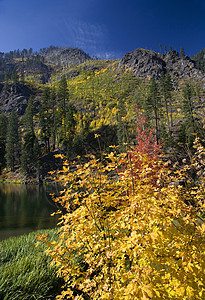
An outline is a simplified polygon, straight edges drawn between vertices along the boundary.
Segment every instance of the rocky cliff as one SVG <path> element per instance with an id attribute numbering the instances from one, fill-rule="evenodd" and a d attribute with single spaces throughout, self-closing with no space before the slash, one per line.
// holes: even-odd
<path id="1" fill-rule="evenodd" d="M 50 48 L 40 51 L 40 55 L 44 57 L 44 61 L 47 63 L 50 63 L 60 67 L 68 68 L 70 66 L 77 65 L 91 59 L 90 56 L 80 49 L 76 48 L 66 47 L 53 47 L 51 46 Z"/>
<path id="2" fill-rule="evenodd" d="M 182 78 L 186 79 L 190 78 L 202 81 L 205 85 L 205 76 L 202 71 L 197 68 L 196 63 L 192 59 L 187 56 L 183 57 L 179 57 L 179 54 L 175 50 L 171 51 L 166 54 L 160 54 L 153 51 L 142 49 L 140 48 L 135 50 L 124 55 L 124 57 L 120 60 L 119 67 L 125 69 L 130 69 L 134 72 L 137 77 L 142 78 L 152 78 L 159 79 L 162 72 L 169 72 L 173 77 L 178 78 Z"/>
<path id="3" fill-rule="evenodd" d="M 34 91 L 29 88 L 29 87 L 19 83 L 20 84 L 16 84 L 6 85 L 0 84 L 0 113 L 9 113 L 14 109 L 16 110 L 19 115 L 23 115 L 25 112 L 27 105 L 28 100 L 30 96 L 30 95 L 34 95 Z M 34 103 L 37 110 L 40 106 L 40 102 L 36 99 L 35 98 Z"/>

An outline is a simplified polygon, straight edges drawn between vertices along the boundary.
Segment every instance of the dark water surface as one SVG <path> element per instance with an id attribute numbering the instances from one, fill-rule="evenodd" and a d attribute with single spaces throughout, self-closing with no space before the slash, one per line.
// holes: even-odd
<path id="1" fill-rule="evenodd" d="M 58 194 L 58 189 L 56 185 L 45 186 L 33 185 L 28 185 L 6 184 L 0 183 L 0 240 L 2 240 L 12 236 L 16 236 L 36 230 L 43 229 L 51 228 L 55 227 L 58 221 L 58 216 L 50 217 L 51 213 L 58 211 L 57 206 L 51 199 L 50 193 Z"/>

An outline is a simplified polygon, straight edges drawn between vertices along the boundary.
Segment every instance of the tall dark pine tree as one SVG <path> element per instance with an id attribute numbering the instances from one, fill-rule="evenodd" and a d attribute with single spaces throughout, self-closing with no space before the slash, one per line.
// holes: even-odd
<path id="1" fill-rule="evenodd" d="M 161 103 L 159 95 L 159 88 L 157 83 L 155 79 L 152 79 L 149 86 L 148 95 L 146 99 L 145 98 L 144 107 L 145 115 L 147 119 L 148 120 L 152 122 L 152 120 L 154 120 L 155 126 L 156 139 L 157 143 L 159 142 L 160 134 L 160 111 Z"/>
<path id="2" fill-rule="evenodd" d="M 18 75 L 16 70 L 14 68 L 13 72 L 12 70 L 11 79 L 14 85 L 17 84 L 18 80 Z"/>
<path id="3" fill-rule="evenodd" d="M 159 43 L 160 54 L 162 51 L 162 45 L 163 44 Z"/>
<path id="4" fill-rule="evenodd" d="M 166 74 L 162 73 L 160 80 L 161 91 L 163 98 L 166 110 L 167 121 L 169 134 L 171 134 L 171 127 L 173 126 L 172 117 L 172 97 L 171 93 L 173 89 L 172 80 L 171 82 L 171 77 L 168 72 Z"/>
<path id="5" fill-rule="evenodd" d="M 7 117 L 6 115 L 2 113 L 1 115 L 0 113 L 0 137 L 2 137 L 5 141 L 6 139 L 7 134 L 7 130 L 8 122 Z"/>
<path id="6" fill-rule="evenodd" d="M 31 95 L 28 101 L 28 103 L 25 114 L 24 115 L 23 121 L 25 125 L 26 131 L 27 132 L 34 132 L 34 124 L 33 120 L 34 114 L 34 107 L 33 96 Z"/>
<path id="7" fill-rule="evenodd" d="M 40 134 L 41 138 L 45 143 L 45 147 L 47 152 L 50 152 L 50 142 L 51 132 L 52 116 L 50 110 L 51 109 L 50 96 L 51 96 L 50 89 L 49 87 L 45 87 L 43 91 L 42 97 L 41 100 L 41 106 L 39 115 L 40 117 L 40 126 L 41 132 Z"/>
<path id="8" fill-rule="evenodd" d="M 124 152 L 125 151 L 125 147 L 124 146 L 127 140 L 126 139 L 125 128 L 125 124 L 123 120 L 123 116 L 124 118 L 126 114 L 125 107 L 122 97 L 120 97 L 118 103 L 117 123 L 117 137 L 119 146 L 119 150 L 120 152 Z"/>
<path id="9" fill-rule="evenodd" d="M 69 96 L 67 82 L 65 75 L 64 74 L 59 82 L 59 84 L 57 90 L 57 99 L 59 104 L 58 109 L 57 119 L 59 135 L 59 140 L 66 148 L 69 153 L 68 148 L 70 148 L 70 140 L 68 131 L 67 133 L 68 128 L 67 123 L 68 118 L 72 118 L 72 114 L 73 110 L 72 105 L 68 104 Z"/>
<path id="10" fill-rule="evenodd" d="M 180 55 L 183 59 L 185 56 L 185 52 L 183 46 L 181 46 L 180 49 Z"/>
<path id="11" fill-rule="evenodd" d="M 75 116 L 76 112 L 76 108 L 70 103 L 66 105 L 65 110 L 65 117 L 63 120 L 63 125 L 60 129 L 60 141 L 65 148 L 67 155 L 70 155 L 72 147 L 73 141 L 75 135 L 76 121 Z"/>
<path id="12" fill-rule="evenodd" d="M 65 75 L 64 74 L 59 82 L 58 88 L 57 90 L 57 94 L 58 100 L 62 113 L 63 117 L 65 117 L 65 111 L 66 103 L 68 100 L 69 96 L 67 82 Z"/>
<path id="13" fill-rule="evenodd" d="M 0 172 L 1 174 L 2 170 L 6 165 L 6 157 L 5 159 L 6 151 L 6 142 L 7 124 L 7 119 L 6 115 L 2 114 L 0 114 Z"/>
<path id="14" fill-rule="evenodd" d="M 9 115 L 8 124 L 7 134 L 6 143 L 6 159 L 8 168 L 11 168 L 11 172 L 15 170 L 15 165 L 18 161 L 19 163 L 20 149 L 19 144 L 20 144 L 19 140 L 18 127 L 18 117 L 15 111 L 12 111 L 10 117 Z"/>
<path id="15" fill-rule="evenodd" d="M 189 122 L 191 125 L 193 129 L 195 129 L 195 125 L 194 110 L 194 103 L 193 98 L 194 94 L 194 90 L 193 86 L 189 83 L 187 82 L 183 90 L 183 109 L 185 113 L 185 118 L 190 121 Z"/>
<path id="16" fill-rule="evenodd" d="M 189 147 L 191 147 L 194 139 L 193 133 L 199 132 L 198 131 L 197 126 L 197 122 L 195 116 L 195 101 L 194 97 L 195 93 L 194 88 L 188 81 L 183 89 L 183 94 L 182 109 L 184 112 L 184 121 L 182 125 L 182 131 L 184 136 L 183 137 L 183 141 L 184 143 L 188 143 Z"/>
<path id="17" fill-rule="evenodd" d="M 38 141 L 35 134 L 34 127 L 33 119 L 34 113 L 34 109 L 33 98 L 32 95 L 29 99 L 27 108 L 23 119 L 25 126 L 26 134 L 25 132 L 24 138 L 24 142 L 22 151 L 21 162 L 21 166 L 22 170 L 25 174 L 29 176 L 34 175 L 34 173 L 38 168 Z"/>
<path id="18" fill-rule="evenodd" d="M 50 98 L 51 114 L 51 136 L 53 143 L 53 150 L 55 150 L 57 135 L 57 111 L 56 92 L 54 88 L 52 88 L 51 91 Z"/>

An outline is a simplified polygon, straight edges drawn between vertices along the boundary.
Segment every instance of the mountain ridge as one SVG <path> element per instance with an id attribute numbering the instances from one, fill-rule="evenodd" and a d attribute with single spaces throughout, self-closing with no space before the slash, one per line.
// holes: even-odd
<path id="1" fill-rule="evenodd" d="M 82 50 L 77 48 L 65 47 L 59 47 L 51 46 L 47 48 L 40 49 L 39 53 L 23 50 L 22 52 L 14 51 L 9 54 L 0 54 L 0 113 L 10 113 L 14 108 L 19 115 L 23 115 L 27 106 L 28 99 L 33 94 L 35 98 L 35 104 L 37 111 L 40 106 L 40 100 L 38 88 L 38 83 L 40 88 L 46 84 L 54 83 L 61 79 L 63 73 L 69 79 L 77 77 L 83 72 L 89 75 L 99 71 L 105 67 L 107 67 L 115 61 L 119 61 L 117 69 L 125 72 L 129 70 L 133 73 L 135 77 L 146 81 L 152 78 L 159 80 L 162 73 L 170 73 L 173 83 L 177 87 L 179 79 L 198 81 L 204 90 L 205 88 L 205 75 L 202 70 L 198 66 L 199 57 L 203 57 L 203 51 L 197 56 L 191 58 L 187 56 L 180 57 L 178 51 L 172 50 L 164 54 L 145 49 L 139 48 L 127 53 L 120 60 L 103 60 L 93 59 Z M 33 84 L 28 84 L 28 82 L 33 82 Z"/>

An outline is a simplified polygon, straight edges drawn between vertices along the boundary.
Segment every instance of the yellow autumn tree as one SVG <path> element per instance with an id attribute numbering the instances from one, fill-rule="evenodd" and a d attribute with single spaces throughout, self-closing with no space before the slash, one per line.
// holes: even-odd
<path id="1" fill-rule="evenodd" d="M 204 191 L 204 181 L 199 180 L 198 189 L 190 185 L 188 194 L 181 191 L 185 188 L 170 181 L 170 171 L 160 159 L 156 159 L 155 155 L 140 152 L 136 147 L 125 154 L 116 155 L 114 146 L 111 153 L 103 155 L 98 159 L 92 155 L 86 162 L 81 162 L 80 158 L 72 165 L 65 161 L 63 170 L 58 173 L 58 179 L 65 188 L 60 197 L 54 199 L 66 209 L 66 213 L 61 217 L 59 235 L 59 242 L 47 242 L 45 237 L 41 237 L 48 245 L 47 254 L 52 256 L 53 262 L 58 268 L 58 274 L 64 278 L 65 284 L 60 295 L 55 299 L 184 299 L 205 299 L 205 272 L 205 256 Z M 204 166 L 205 162 L 205 150 L 198 141 L 196 155 L 200 155 L 200 164 Z M 193 192 L 197 205 L 193 205 L 185 200 Z M 197 162 L 196 158 L 193 163 Z"/>

